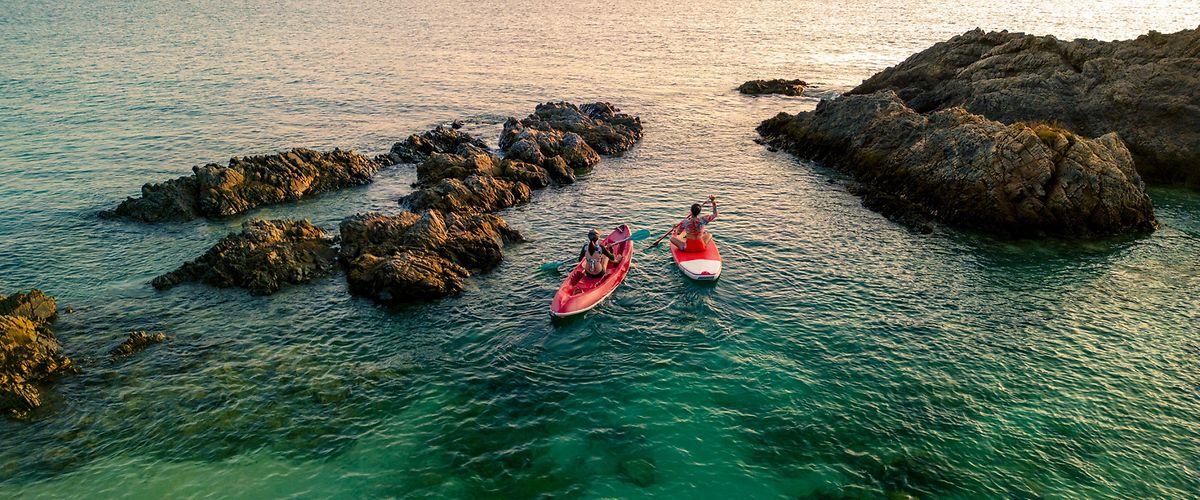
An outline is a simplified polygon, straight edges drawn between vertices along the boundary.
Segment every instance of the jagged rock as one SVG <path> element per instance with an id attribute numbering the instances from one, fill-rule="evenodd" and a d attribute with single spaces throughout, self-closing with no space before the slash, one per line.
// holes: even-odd
<path id="1" fill-rule="evenodd" d="M 431 210 L 420 213 L 406 212 L 391 216 L 374 213 L 357 214 L 344 220 L 340 226 L 342 244 L 339 254 L 341 262 L 347 269 L 347 280 L 353 293 L 368 296 L 386 304 L 426 300 L 456 294 L 464 289 L 464 280 L 474 273 L 485 272 L 497 266 L 502 259 L 503 246 L 507 243 L 523 240 L 520 233 L 510 228 L 502 218 L 488 214 L 454 214 Z"/>
<path id="2" fill-rule="evenodd" d="M 971 31 L 935 45 L 874 76 L 849 93 L 868 94 L 887 89 L 895 90 L 911 108 L 923 113 L 958 106 L 1003 123 L 1050 122 L 1089 137 L 1116 131 L 1131 151 L 1140 174 L 1148 181 L 1200 187 L 1200 29 L 1165 35 L 1153 31 L 1134 40 L 1107 42 L 1084 39 L 1066 41 L 1018 33 Z"/>
<path id="3" fill-rule="evenodd" d="M 435 153 L 452 153 L 461 146 L 468 145 L 484 150 L 488 149 L 487 145 L 481 140 L 473 137 L 469 134 L 458 130 L 463 124 L 456 120 L 450 128 L 440 126 L 420 134 L 411 135 L 404 141 L 395 143 L 388 153 L 377 157 L 377 161 L 387 165 L 402 163 L 421 163 Z"/>
<path id="4" fill-rule="evenodd" d="M 748 81 L 739 86 L 737 90 L 743 94 L 752 95 L 777 94 L 792 96 L 800 96 L 808 85 L 805 81 L 797 79 L 792 80 L 782 79 L 772 79 L 770 80 L 756 80 Z"/>
<path id="5" fill-rule="evenodd" d="M 274 293 L 287 284 L 304 283 L 333 271 L 336 254 L 333 248 L 333 238 L 323 230 L 304 220 L 267 220 L 257 219 L 244 222 L 242 232 L 227 235 L 200 257 L 183 265 L 176 270 L 155 278 L 151 284 L 157 289 L 166 289 L 186 281 L 197 281 L 220 287 L 244 287 L 254 294 L 264 295 Z"/>
<path id="6" fill-rule="evenodd" d="M 572 132 L 579 135 L 596 153 L 607 155 L 620 155 L 632 147 L 642 136 L 642 125 L 638 117 L 620 113 L 617 108 L 606 102 L 598 102 L 578 106 L 565 102 L 539 104 L 535 109 L 534 113 L 518 121 L 514 119 L 505 124 L 505 131 L 502 135 L 501 150 L 508 150 L 502 138 L 509 136 L 509 129 L 519 125 L 523 128 L 546 131 Z M 539 163 L 526 160 L 521 160 L 533 163 Z"/>
<path id="7" fill-rule="evenodd" d="M 113 210 L 100 212 L 102 216 L 126 218 L 146 222 L 189 220 L 200 217 L 228 217 L 261 206 L 294 201 L 316 194 L 368 183 L 381 165 L 357 153 L 336 149 L 328 153 L 298 148 L 290 151 L 269 155 L 231 158 L 227 166 L 215 164 L 193 167 L 193 174 L 161 183 L 143 185 L 140 198 L 129 198 Z"/>
<path id="8" fill-rule="evenodd" d="M 922 215 L 955 225 L 1021 237 L 1047 234 L 1069 236 L 1097 236 L 1153 230 L 1156 224 L 1151 203 L 1129 153 L 1115 133 L 1090 140 L 1048 125 L 1004 124 L 955 108 L 922 115 L 907 107 L 893 91 L 820 102 L 815 111 L 790 115 L 783 113 L 762 123 L 758 130 L 768 142 L 803 157 L 821 160 L 854 175 L 872 208 L 886 212 Z"/>
<path id="9" fill-rule="evenodd" d="M 161 332 L 151 334 L 145 331 L 131 331 L 128 337 L 118 345 L 109 351 L 109 355 L 114 358 L 130 356 L 144 350 L 154 344 L 160 343 L 166 340 L 165 334 Z"/>
<path id="10" fill-rule="evenodd" d="M 531 164 L 541 166 L 548 171 L 557 170 L 557 163 L 560 159 L 566 165 L 570 175 L 553 175 L 555 181 L 564 184 L 574 182 L 574 171 L 586 171 L 600 162 L 599 154 L 587 144 L 581 136 L 575 133 L 556 130 L 540 130 L 527 127 L 513 118 L 509 118 L 504 125 L 500 140 L 501 149 L 505 152 L 506 158 Z"/>
<path id="11" fill-rule="evenodd" d="M 432 186 L 414 191 L 400 200 L 401 205 L 414 211 L 433 210 L 464 213 L 479 212 L 492 212 L 527 202 L 531 199 L 532 194 L 529 186 L 521 182 L 485 175 L 472 175 L 463 180 L 455 178 L 444 178 Z"/>
<path id="12" fill-rule="evenodd" d="M 417 186 L 424 186 L 432 185 L 443 179 L 464 179 L 472 175 L 491 176 L 498 176 L 503 173 L 503 169 L 500 158 L 485 150 L 469 145 L 460 145 L 450 153 L 433 153 L 417 166 Z"/>
<path id="13" fill-rule="evenodd" d="M 25 317 L 37 325 L 48 325 L 57 319 L 57 302 L 55 298 L 47 295 L 37 289 L 33 289 L 26 293 L 17 293 L 5 297 L 0 295 L 0 314 L 14 316 Z"/>
<path id="14" fill-rule="evenodd" d="M 20 293 L 7 297 L 0 297 L 0 412 L 19 418 L 41 405 L 43 387 L 56 377 L 73 371 L 73 365 L 70 359 L 63 355 L 61 345 L 48 327 L 57 316 L 56 300 L 36 289 L 26 293 Z"/>
<path id="15" fill-rule="evenodd" d="M 365 254 L 349 262 L 347 272 L 347 282 L 352 293 L 369 297 L 386 304 L 393 304 L 424 301 L 457 294 L 464 290 L 465 280 L 471 275 L 466 269 L 438 255 L 419 252 L 402 252 L 385 257 L 379 257 L 372 254 Z"/>
<path id="16" fill-rule="evenodd" d="M 524 184 L 528 186 L 532 189 L 541 189 L 547 187 L 551 181 L 551 174 L 543 167 L 533 164 L 506 159 L 501 161 L 502 176 Z"/>

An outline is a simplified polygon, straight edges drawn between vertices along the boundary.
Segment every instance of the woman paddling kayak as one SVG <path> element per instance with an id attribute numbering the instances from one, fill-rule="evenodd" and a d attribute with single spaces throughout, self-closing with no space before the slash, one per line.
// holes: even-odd
<path id="1" fill-rule="evenodd" d="M 718 215 L 715 197 L 710 195 L 709 200 L 713 209 L 711 215 L 701 216 L 701 204 L 692 204 L 690 215 L 672 229 L 671 242 L 680 250 L 686 252 L 704 252 L 711 238 L 706 229 L 707 224 L 711 223 Z"/>
<path id="2" fill-rule="evenodd" d="M 591 229 L 588 235 L 588 242 L 582 247 L 578 261 L 582 263 L 583 269 L 587 276 L 595 278 L 602 277 L 610 260 L 616 260 L 615 256 L 608 245 L 602 245 L 598 243 L 599 236 L 597 230 Z"/>
<path id="3" fill-rule="evenodd" d="M 565 317 L 580 314 L 593 308 L 610 295 L 623 281 L 630 267 L 633 253 L 633 239 L 644 239 L 649 236 L 649 231 L 632 233 L 627 225 L 621 225 L 605 238 L 597 243 L 595 238 L 591 238 L 585 251 L 594 245 L 604 251 L 592 253 L 601 253 L 600 259 L 605 262 L 598 276 L 589 273 L 586 268 L 589 263 L 585 258 L 577 263 L 562 284 L 551 302 L 550 311 L 554 317 Z"/>

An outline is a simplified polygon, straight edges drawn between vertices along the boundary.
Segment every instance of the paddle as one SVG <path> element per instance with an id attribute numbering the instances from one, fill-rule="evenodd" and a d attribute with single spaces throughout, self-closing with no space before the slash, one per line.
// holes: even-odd
<path id="1" fill-rule="evenodd" d="M 664 239 L 671 234 L 671 232 L 679 225 L 676 224 L 653 243 L 647 247 L 648 249 L 657 247 L 661 242 Z M 712 200 L 706 200 L 701 204 L 701 208 L 707 206 Z"/>
<path id="2" fill-rule="evenodd" d="M 647 229 L 641 229 L 634 232 L 627 238 L 610 243 L 608 246 L 619 244 L 628 241 L 640 241 L 648 239 L 651 235 L 650 231 Z M 540 270 L 552 270 L 557 269 L 568 263 L 575 262 L 572 260 L 567 261 L 563 261 L 549 262 L 545 263 L 540 266 Z"/>

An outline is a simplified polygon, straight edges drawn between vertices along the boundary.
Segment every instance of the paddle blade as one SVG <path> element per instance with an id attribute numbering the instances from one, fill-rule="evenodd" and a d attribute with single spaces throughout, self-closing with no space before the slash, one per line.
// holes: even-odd
<path id="1" fill-rule="evenodd" d="M 649 238 L 652 235 L 648 229 L 640 229 L 632 234 L 629 238 L 630 241 L 641 241 Z"/>
<path id="2" fill-rule="evenodd" d="M 541 265 L 540 269 L 545 271 L 554 270 L 558 270 L 565 262 L 561 262 L 555 261 L 557 262 L 548 262 Z"/>

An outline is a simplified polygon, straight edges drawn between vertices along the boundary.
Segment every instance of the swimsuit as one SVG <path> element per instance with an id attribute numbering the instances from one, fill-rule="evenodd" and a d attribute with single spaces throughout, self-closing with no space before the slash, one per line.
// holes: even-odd
<path id="1" fill-rule="evenodd" d="M 603 249 L 600 245 L 596 245 L 595 251 L 589 251 L 590 243 L 587 243 L 584 248 L 584 270 L 586 275 L 594 278 L 603 276 L 605 273 L 603 266 L 603 260 L 606 256 L 604 254 Z M 600 272 L 596 274 L 593 274 L 589 271 L 595 267 L 600 267 Z"/>

